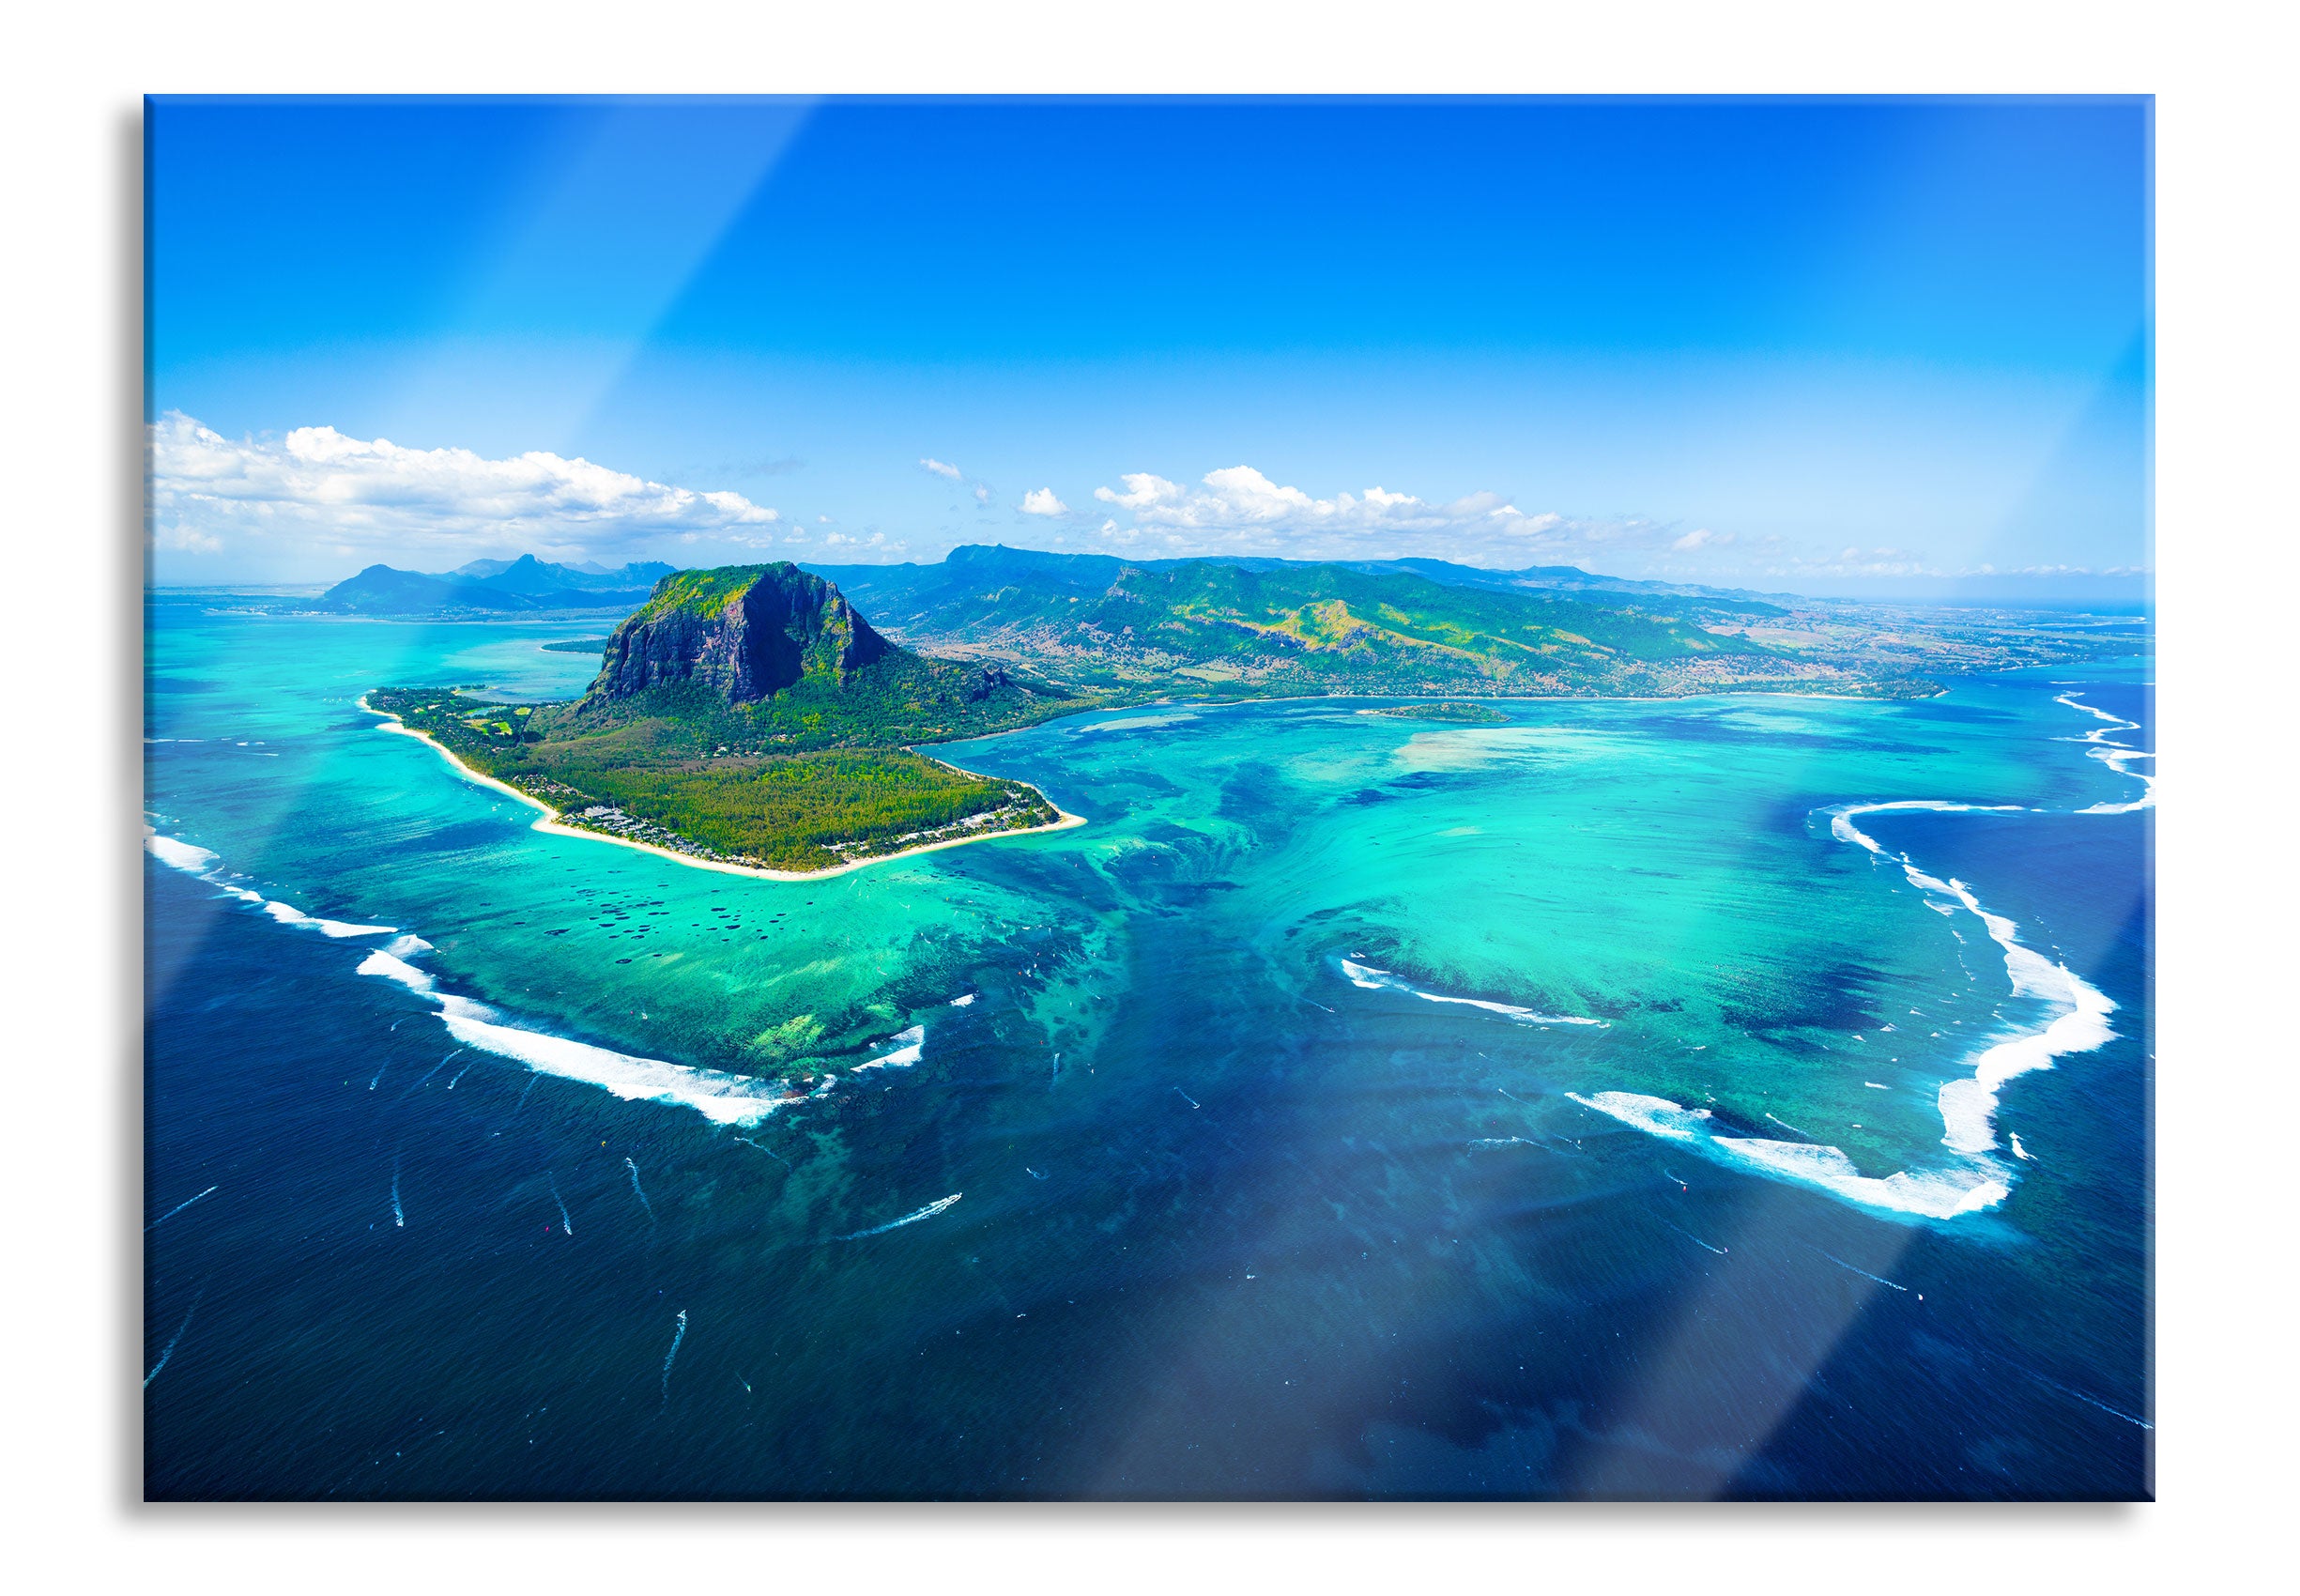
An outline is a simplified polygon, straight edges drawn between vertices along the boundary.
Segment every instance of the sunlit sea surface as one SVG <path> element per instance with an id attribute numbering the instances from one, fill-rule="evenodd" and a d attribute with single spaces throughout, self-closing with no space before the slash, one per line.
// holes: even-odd
<path id="1" fill-rule="evenodd" d="M 1459 726 L 1372 715 L 1364 699 L 1130 708 L 938 751 L 966 767 L 1034 781 L 1087 826 L 925 854 L 813 882 L 754 881 L 529 828 L 535 815 L 356 707 L 370 687 L 430 682 L 544 698 L 579 692 L 596 660 L 541 649 L 584 625 L 373 623 L 222 615 L 160 604 L 149 635 L 146 1482 L 152 1497 L 2136 1497 L 2151 1491 L 2149 1348 L 2151 809 L 2153 706 L 2142 667 L 2063 668 L 1973 681 L 1915 704 L 1777 697 L 1505 703 L 1506 725 Z"/>

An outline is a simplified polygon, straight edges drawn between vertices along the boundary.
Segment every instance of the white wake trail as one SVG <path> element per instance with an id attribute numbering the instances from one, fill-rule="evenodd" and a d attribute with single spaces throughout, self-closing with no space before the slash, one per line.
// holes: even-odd
<path id="1" fill-rule="evenodd" d="M 964 1193 L 958 1192 L 935 1201 L 913 1212 L 883 1224 L 840 1236 L 836 1240 L 855 1240 L 876 1235 L 928 1219 L 944 1211 L 960 1200 Z"/>

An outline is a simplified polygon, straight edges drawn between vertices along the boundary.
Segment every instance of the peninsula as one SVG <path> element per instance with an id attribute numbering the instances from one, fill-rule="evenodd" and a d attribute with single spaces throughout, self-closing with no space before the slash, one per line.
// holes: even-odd
<path id="1" fill-rule="evenodd" d="M 484 703 L 442 686 L 378 688 L 362 700 L 366 708 L 433 742 L 466 769 L 546 809 L 550 824 L 722 868 L 815 875 L 898 853 L 1075 822 L 1029 785 L 979 775 L 916 754 L 912 745 L 986 735 L 1095 706 L 1103 698 L 1022 679 L 1001 667 L 925 657 L 883 639 L 830 583 L 787 563 L 673 572 L 604 643 L 602 669 L 580 699 L 550 705 Z"/>

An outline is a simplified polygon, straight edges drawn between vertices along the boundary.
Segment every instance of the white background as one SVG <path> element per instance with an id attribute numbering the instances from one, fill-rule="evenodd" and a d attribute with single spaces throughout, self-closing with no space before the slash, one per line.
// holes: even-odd
<path id="1" fill-rule="evenodd" d="M 0 592 L 8 997 L 0 1040 L 12 1118 L 0 1164 L 8 1356 L 0 1575 L 20 1590 L 464 1589 L 1089 1591 L 1172 1587 L 1724 1591 L 2289 1590 L 2295 1329 L 2293 961 L 2290 713 L 2300 613 L 2294 569 L 2294 52 L 2268 6 L 1636 4 L 1559 9 L 1445 3 L 1069 5 L 403 4 L 382 7 L 244 4 L 13 8 L 3 30 Z M 140 579 L 138 96 L 153 92 L 1061 91 L 2155 92 L 2158 96 L 2158 560 L 2162 606 L 2156 1505 L 2065 1509 L 1721 1507 L 235 1509 L 144 1508 L 139 1496 L 138 583 Z"/>

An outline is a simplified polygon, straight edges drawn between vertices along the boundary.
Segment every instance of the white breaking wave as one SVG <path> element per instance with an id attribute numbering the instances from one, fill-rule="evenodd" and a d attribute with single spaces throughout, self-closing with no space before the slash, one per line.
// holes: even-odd
<path id="1" fill-rule="evenodd" d="M 1943 881 L 1919 870 L 1906 854 L 1888 851 L 1857 827 L 1851 817 L 1877 811 L 1920 809 L 1950 812 L 2020 811 L 2017 806 L 1974 806 L 1924 800 L 1847 806 L 1831 811 L 1832 835 L 1900 867 L 1907 880 L 1922 891 L 1951 898 L 1979 919 L 2003 952 L 2013 995 L 2043 1001 L 2061 1010 L 2042 1029 L 1996 1043 L 1973 1060 L 1974 1076 L 1944 1083 L 1938 1097 L 1945 1127 L 1944 1143 L 1958 1151 L 1975 1155 L 1990 1152 L 1997 1144 L 1993 1120 L 2001 1086 L 2022 1072 L 2047 1067 L 2062 1054 L 2093 1051 L 2115 1036 L 2106 1019 L 2116 1005 L 2091 983 L 2020 943 L 2014 921 L 1985 910 L 1968 885 L 1955 880 Z M 1955 907 L 1931 897 L 1927 905 L 1954 916 Z"/>
<path id="2" fill-rule="evenodd" d="M 787 1099 L 779 1085 L 752 1077 L 686 1067 L 611 1050 L 508 1024 L 496 1010 L 471 1000 L 437 991 L 432 976 L 386 950 L 371 952 L 357 968 L 359 974 L 393 980 L 441 1005 L 440 1021 L 458 1043 L 514 1060 L 533 1071 L 596 1085 L 625 1100 L 649 1100 L 686 1107 L 717 1124 L 748 1127 L 769 1116 Z"/>
<path id="3" fill-rule="evenodd" d="M 1607 1021 L 1583 1017 L 1544 1014 L 1527 1007 L 1486 1000 L 1432 992 L 1416 988 L 1392 973 L 1342 958 L 1337 961 L 1343 974 L 1352 984 L 1365 990 L 1396 990 L 1431 1002 L 1473 1006 L 1533 1024 L 1606 1027 Z"/>
<path id="4" fill-rule="evenodd" d="M 1568 1093 L 1572 1099 L 1646 1133 L 1695 1147 L 1751 1171 L 1814 1185 L 1860 1205 L 1942 1219 L 1989 1206 L 2009 1193 L 2002 1182 L 1977 1175 L 1896 1174 L 1881 1179 L 1863 1176 L 1848 1156 L 1833 1146 L 1714 1135 L 1710 1110 L 1688 1108 L 1665 1098 L 1610 1090 L 1588 1096 Z"/>
<path id="5" fill-rule="evenodd" d="M 366 926 L 313 916 L 285 903 L 266 900 L 262 895 L 222 878 L 218 855 L 213 852 L 146 829 L 146 849 L 162 863 L 203 880 L 243 901 L 261 905 L 271 917 L 280 923 L 316 930 L 333 939 L 392 934 L 398 928 L 389 926 Z"/>
<path id="6" fill-rule="evenodd" d="M 972 992 L 963 995 L 949 1001 L 949 1006 L 963 1007 L 973 1005 L 976 1000 L 978 994 Z"/>
<path id="7" fill-rule="evenodd" d="M 1689 1109 L 1664 1098 L 1618 1091 L 1603 1091 L 1588 1097 L 1568 1092 L 1567 1097 L 1648 1133 L 1670 1140 L 1690 1143 L 1700 1141 L 1708 1134 L 1704 1123 L 1713 1116 L 1709 1109 Z"/>
<path id="8" fill-rule="evenodd" d="M 675 1065 L 472 1017 L 469 1011 L 482 1006 L 452 999 L 441 1019 L 458 1041 L 521 1062 L 536 1072 L 594 1084 L 625 1100 L 647 1100 L 687 1107 L 716 1124 L 747 1127 L 765 1119 L 783 1104 L 785 1095 L 777 1084 L 751 1077 Z"/>
<path id="9" fill-rule="evenodd" d="M 146 833 L 146 843 L 147 850 L 163 863 L 189 873 L 201 874 L 217 862 L 219 856 L 211 851 L 155 833 Z"/>
<path id="10" fill-rule="evenodd" d="M 2053 1012 L 2043 1027 L 1995 1042 L 1974 1058 L 1971 1076 L 1943 1083 L 1936 1098 L 1944 1127 L 1943 1144 L 1967 1158 L 1965 1167 L 1868 1176 L 1837 1146 L 1711 1134 L 1709 1111 L 1687 1109 L 1667 1099 L 1619 1092 L 1567 1096 L 1651 1135 L 1694 1144 L 1746 1168 L 1819 1188 L 1859 1205 L 1943 1220 L 1986 1210 L 2010 1196 L 2009 1173 L 1992 1158 L 1998 1146 L 1994 1119 L 2001 1086 L 2023 1072 L 2048 1067 L 2062 1055 L 2094 1051 L 2116 1036 L 2107 1018 L 2117 1005 L 2086 979 L 2021 943 L 2014 921 L 1986 909 L 1964 882 L 1936 878 L 1918 868 L 1907 854 L 1888 850 L 1858 826 L 1856 816 L 1890 811 L 2028 812 L 2019 806 L 1986 806 L 1931 800 L 1904 800 L 1831 808 L 1831 834 L 1900 867 L 1910 884 L 1927 895 L 1927 905 L 1954 918 L 1958 906 L 1977 917 L 2002 951 L 2012 995 L 2047 1004 Z M 2135 725 L 2064 698 L 2060 700 L 2115 723 L 2108 730 Z M 2098 806 L 2082 812 L 2122 812 L 2141 806 Z"/>
<path id="11" fill-rule="evenodd" d="M 2143 790 L 2139 798 L 2124 804 L 2100 803 L 2078 812 L 2089 814 L 2123 814 L 2152 808 L 2154 805 L 2154 776 L 2126 768 L 2131 760 L 2154 758 L 2154 751 L 2135 749 L 2107 741 L 2113 733 L 2139 729 L 2139 723 L 2131 721 L 2063 694 L 2057 697 L 2055 701 L 2092 715 L 2105 723 L 2087 733 L 2082 741 L 2093 745 L 2088 749 L 2089 756 L 2103 761 L 2118 774 L 2141 782 Z"/>
<path id="12" fill-rule="evenodd" d="M 272 918 L 282 923 L 318 930 L 331 938 L 343 938 L 396 933 L 397 927 L 353 924 L 313 916 L 282 902 L 269 901 L 263 906 Z"/>
<path id="13" fill-rule="evenodd" d="M 368 954 L 356 970 L 356 974 L 380 976 L 396 981 L 422 994 L 431 995 L 435 985 L 431 976 L 389 951 L 378 950 Z"/>
<path id="14" fill-rule="evenodd" d="M 878 1226 L 839 1236 L 838 1240 L 851 1240 L 864 1238 L 879 1235 L 928 1219 L 944 1211 L 960 1200 L 964 1193 L 958 1192 L 935 1201 L 911 1213 Z"/>
<path id="15" fill-rule="evenodd" d="M 925 1032 L 923 1025 L 913 1025 L 890 1039 L 897 1045 L 893 1051 L 852 1067 L 855 1071 L 884 1067 L 907 1067 L 916 1065 L 922 1059 Z"/>

